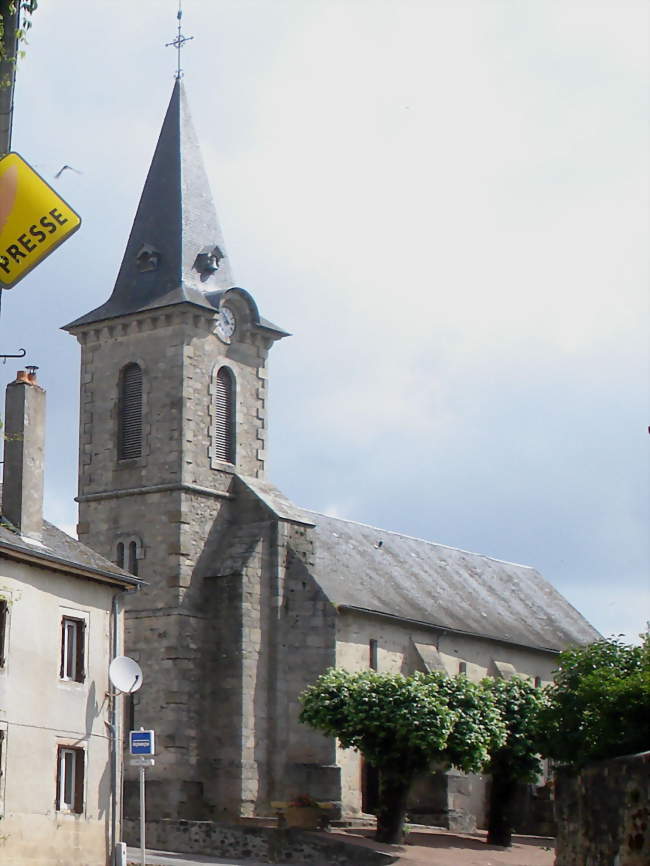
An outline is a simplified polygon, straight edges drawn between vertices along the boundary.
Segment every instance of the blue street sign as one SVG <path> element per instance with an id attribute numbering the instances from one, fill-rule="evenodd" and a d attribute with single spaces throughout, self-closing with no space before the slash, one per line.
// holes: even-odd
<path id="1" fill-rule="evenodd" d="M 130 755 L 151 756 L 155 754 L 155 734 L 153 730 L 141 730 L 137 731 L 129 731 Z"/>

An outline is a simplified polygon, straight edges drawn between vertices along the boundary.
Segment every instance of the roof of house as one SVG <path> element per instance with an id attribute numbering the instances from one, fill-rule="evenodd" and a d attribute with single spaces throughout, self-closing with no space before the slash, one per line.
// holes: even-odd
<path id="1" fill-rule="evenodd" d="M 582 644 L 598 639 L 600 635 L 574 607 L 535 569 L 362 524 L 298 508 L 266 481 L 241 479 L 279 518 L 314 526 L 315 543 L 313 575 L 330 601 L 338 606 L 401 619 L 462 633 L 477 635 L 530 647 L 558 651 L 569 645 Z"/>
<path id="2" fill-rule="evenodd" d="M 0 524 L 0 556 L 29 562 L 86 578 L 119 585 L 124 587 L 141 585 L 142 581 L 117 566 L 47 521 L 43 521 L 42 535 L 39 541 L 20 535 L 17 531 L 5 524 Z"/>

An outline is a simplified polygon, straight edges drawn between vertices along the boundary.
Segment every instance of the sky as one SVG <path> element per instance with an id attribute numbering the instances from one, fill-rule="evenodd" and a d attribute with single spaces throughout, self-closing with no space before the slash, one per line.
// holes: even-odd
<path id="1" fill-rule="evenodd" d="M 194 37 L 183 50 L 184 81 L 237 284 L 252 292 L 264 316 L 294 334 L 273 347 L 270 362 L 271 409 L 268 478 L 301 506 L 538 568 L 602 633 L 634 641 L 650 617 L 648 457 L 648 3 L 550 0 L 184 0 L 183 32 Z M 76 517 L 79 348 L 59 327 L 102 303 L 110 295 L 173 84 L 177 0 L 40 0 L 17 76 L 13 145 L 83 217 L 81 230 L 12 290 L 3 293 L 0 352 L 28 351 L 25 362 L 10 359 L 0 370 L 2 387 L 24 363 L 36 364 L 48 395 L 46 517 L 74 534 Z M 77 169 L 53 178 L 64 163 Z"/>

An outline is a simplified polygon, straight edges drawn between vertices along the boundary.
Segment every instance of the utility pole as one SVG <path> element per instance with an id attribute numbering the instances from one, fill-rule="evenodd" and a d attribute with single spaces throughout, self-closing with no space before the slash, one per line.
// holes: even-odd
<path id="1" fill-rule="evenodd" d="M 20 16 L 20 3 L 9 0 L 0 0 L 0 12 L 4 28 L 2 43 L 3 52 L 0 64 L 0 156 L 9 152 L 11 148 L 13 113 L 13 106 L 18 48 L 18 36 Z"/>

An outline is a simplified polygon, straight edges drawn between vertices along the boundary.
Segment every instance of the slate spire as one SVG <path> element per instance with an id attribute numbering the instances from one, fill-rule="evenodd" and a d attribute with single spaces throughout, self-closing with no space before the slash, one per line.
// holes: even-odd
<path id="1" fill-rule="evenodd" d="M 111 296 L 106 303 L 71 323 L 66 328 L 184 302 L 210 308 L 211 304 L 205 294 L 233 287 L 230 266 L 181 79 L 177 78 L 138 207 L 117 279 Z"/>

